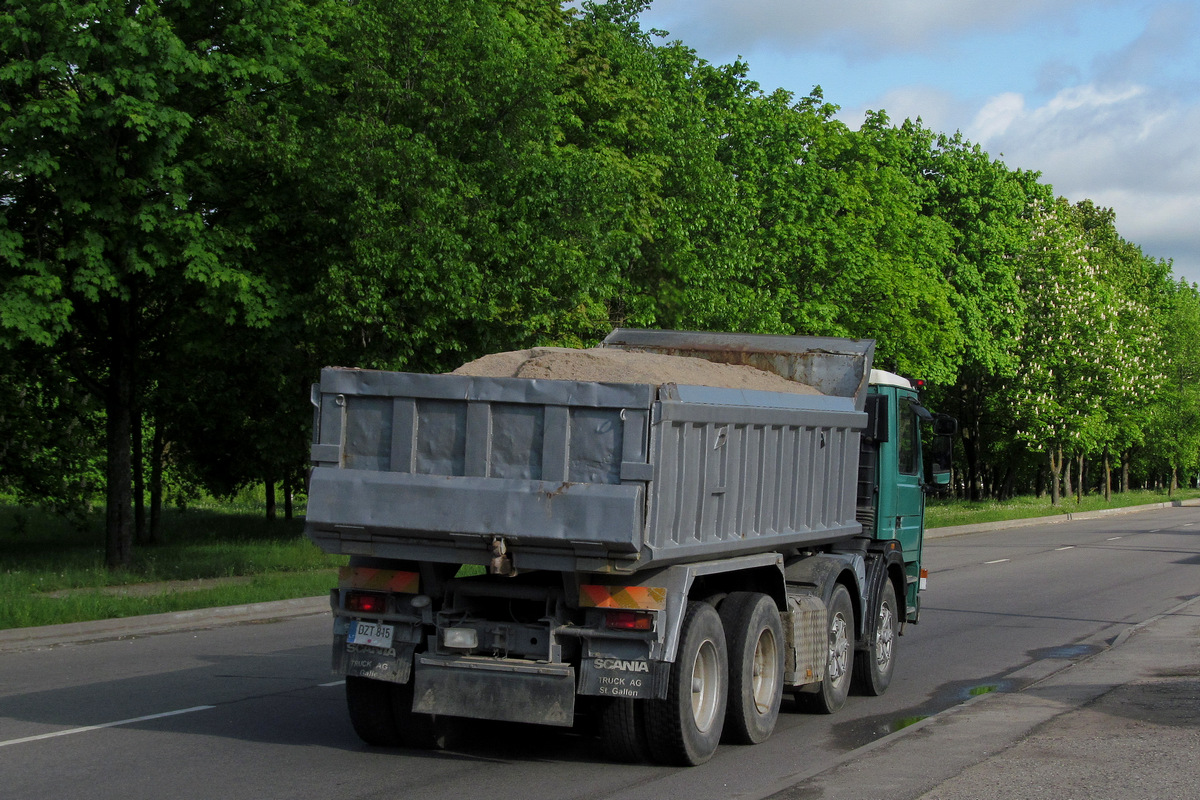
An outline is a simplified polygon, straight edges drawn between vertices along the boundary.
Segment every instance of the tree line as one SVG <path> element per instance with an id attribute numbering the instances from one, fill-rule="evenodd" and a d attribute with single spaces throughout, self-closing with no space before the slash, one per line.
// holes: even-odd
<path id="1" fill-rule="evenodd" d="M 0 16 L 0 378 L 9 391 L 0 409 L 0 489 L 68 511 L 96 503 L 106 507 L 106 559 L 112 567 L 127 564 L 135 543 L 155 540 L 165 491 L 228 494 L 257 481 L 282 488 L 285 506 L 302 487 L 311 418 L 307 388 L 323 364 L 441 372 L 487 352 L 541 345 L 589 345 L 617 326 L 868 337 L 877 340 L 877 365 L 929 381 L 937 406 L 961 419 L 958 491 L 971 498 L 1173 483 L 1200 468 L 1200 393 L 1196 379 L 1200 315 L 1198 290 L 1119 235 L 1112 210 L 1059 198 L 1038 173 L 1012 169 L 965 139 L 872 111 L 857 131 L 842 123 L 818 86 L 805 98 L 748 80 L 746 63 L 708 64 L 687 46 L 638 27 L 642 0 L 616 0 L 564 9 L 559 0 L 159 0 L 155 2 L 7 0 Z"/>

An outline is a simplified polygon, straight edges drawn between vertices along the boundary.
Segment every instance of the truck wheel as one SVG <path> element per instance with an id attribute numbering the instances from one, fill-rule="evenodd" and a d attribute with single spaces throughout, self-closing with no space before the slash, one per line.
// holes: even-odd
<path id="1" fill-rule="evenodd" d="M 630 763 L 634 763 L 646 760 L 648 753 L 648 743 L 645 725 L 638 701 L 626 698 L 601 698 L 598 720 L 599 734 L 603 753 L 608 760 Z"/>
<path id="2" fill-rule="evenodd" d="M 728 641 L 729 663 L 729 693 L 724 728 L 724 741 L 742 744 L 755 744 L 763 741 L 771 735 L 777 721 L 782 696 L 784 664 L 783 631 L 780 616 L 774 602 L 765 594 L 735 591 L 720 605 L 720 618 Z"/>
<path id="3" fill-rule="evenodd" d="M 452 719 L 445 717 L 412 711 L 415 683 L 412 679 L 407 683 L 401 684 L 395 683 L 391 684 L 391 702 L 399 744 L 413 749 L 438 750 L 444 749 L 453 730 Z"/>
<path id="4" fill-rule="evenodd" d="M 391 700 L 391 684 L 384 682 L 356 676 L 346 676 L 346 696 L 350 719 L 356 734 L 368 745 L 383 747 L 394 747 L 401 743 Z"/>
<path id="5" fill-rule="evenodd" d="M 825 674 L 816 693 L 800 695 L 809 709 L 818 713 L 832 714 L 843 706 L 847 698 L 852 676 L 855 630 L 853 608 L 848 590 L 840 584 L 835 587 L 830 600 L 828 614 L 828 652 Z"/>
<path id="6" fill-rule="evenodd" d="M 667 699 L 643 701 L 651 756 L 656 762 L 683 766 L 698 765 L 710 759 L 719 744 L 725 717 L 728 681 L 728 660 L 725 636 L 716 610 L 706 602 L 688 602 L 676 658 L 670 669 Z"/>
<path id="7" fill-rule="evenodd" d="M 895 667 L 895 651 L 899 628 L 896 597 L 891 582 L 885 580 L 879 591 L 873 614 L 876 629 L 865 650 L 855 653 L 854 676 L 854 685 L 857 691 L 869 696 L 880 696 L 888 689 Z"/>

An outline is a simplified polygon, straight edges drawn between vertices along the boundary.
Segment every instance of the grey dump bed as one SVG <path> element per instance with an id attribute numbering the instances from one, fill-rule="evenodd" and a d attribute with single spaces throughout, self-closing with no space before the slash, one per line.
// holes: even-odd
<path id="1" fill-rule="evenodd" d="M 857 534 L 855 499 L 860 434 L 873 342 L 836 339 L 617 330 L 602 345 L 755 366 L 816 386 L 826 394 L 810 395 L 669 384 L 659 385 L 434 375 L 327 368 L 313 394 L 318 411 L 307 519 L 308 535 L 327 552 L 419 561 L 488 564 L 499 536 L 516 570 L 538 569 L 617 572 L 837 540 Z"/>

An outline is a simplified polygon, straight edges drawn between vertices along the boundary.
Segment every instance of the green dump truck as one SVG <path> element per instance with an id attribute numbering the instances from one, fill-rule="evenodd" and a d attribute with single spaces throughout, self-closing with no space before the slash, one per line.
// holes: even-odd
<path id="1" fill-rule="evenodd" d="M 805 393 L 651 380 L 640 372 L 629 382 L 325 369 L 313 391 L 316 418 L 306 533 L 326 552 L 350 556 L 332 596 L 334 672 L 345 676 L 349 718 L 368 744 L 434 747 L 464 718 L 569 726 L 590 719 L 609 758 L 699 765 L 723 742 L 758 743 L 772 734 L 785 692 L 816 712 L 831 713 L 842 707 L 853 680 L 866 695 L 885 692 L 896 666 L 897 636 L 920 616 L 924 493 L 948 480 L 952 418 L 928 412 L 910 381 L 872 368 L 874 343 L 869 340 L 616 329 L 594 353 L 697 360 L 750 370 L 808 387 Z"/>

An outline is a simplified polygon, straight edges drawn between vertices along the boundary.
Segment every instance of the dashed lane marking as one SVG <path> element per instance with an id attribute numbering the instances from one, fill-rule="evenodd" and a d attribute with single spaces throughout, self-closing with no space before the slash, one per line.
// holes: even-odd
<path id="1" fill-rule="evenodd" d="M 215 707 L 211 705 L 204 705 L 188 708 L 94 725 L 68 729 L 42 734 L 3 741 L 0 741 L 0 747 L 47 739 L 137 723 L 211 709 Z"/>

